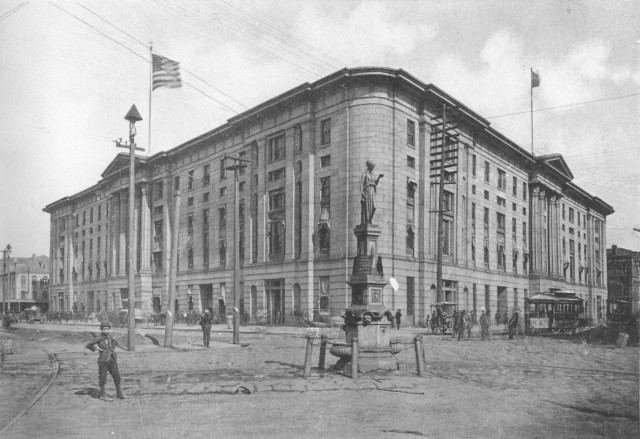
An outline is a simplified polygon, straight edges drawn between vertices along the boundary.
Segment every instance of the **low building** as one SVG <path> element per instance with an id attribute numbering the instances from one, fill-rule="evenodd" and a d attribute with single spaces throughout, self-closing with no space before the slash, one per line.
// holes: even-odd
<path id="1" fill-rule="evenodd" d="M 9 313 L 19 313 L 29 308 L 35 307 L 40 311 L 45 313 L 48 309 L 48 303 L 49 281 L 50 272 L 49 259 L 47 256 L 34 256 L 27 258 L 20 257 L 8 258 L 3 265 L 6 271 L 2 275 L 2 285 L 4 289 L 2 299 L 5 303 L 5 307 Z"/>
<path id="2" fill-rule="evenodd" d="M 607 294 L 606 249 L 606 217 L 614 212 L 610 205 L 576 185 L 566 161 L 558 154 L 535 156 L 491 127 L 490 122 L 436 86 L 426 84 L 402 70 L 383 68 L 344 69 L 312 83 L 305 83 L 230 119 L 227 123 L 166 152 L 136 158 L 134 268 L 127 262 L 128 186 L 129 159 L 125 153 L 117 155 L 94 186 L 45 206 L 51 220 L 52 304 L 63 311 L 78 307 L 89 312 L 116 311 L 128 306 L 127 270 L 136 271 L 135 306 L 147 313 L 167 310 L 171 235 L 178 232 L 178 268 L 175 305 L 178 311 L 212 308 L 222 315 L 232 299 L 234 232 L 238 233 L 240 272 L 239 308 L 244 321 L 281 323 L 339 315 L 351 302 L 350 278 L 357 245 L 354 229 L 361 221 L 361 180 L 367 160 L 375 162 L 375 173 L 385 174 L 377 186 L 374 221 L 382 231 L 377 243 L 377 270 L 386 279 L 394 278 L 399 288 L 383 287 L 382 299 L 386 307 L 402 310 L 408 322 L 420 325 L 437 301 L 455 302 L 461 308 L 479 313 L 481 306 L 505 317 L 528 296 L 552 288 L 575 291 L 585 302 L 587 314 L 594 319 L 601 311 Z M 227 155 L 251 161 L 238 172 L 238 226 L 234 227 L 234 178 Z M 443 292 L 437 296 L 436 279 L 441 254 Z M 434 165 L 444 154 L 446 171 L 436 174 Z M 179 225 L 171 227 L 175 208 L 179 208 Z M 443 149 L 442 130 L 445 122 L 448 141 Z M 439 241 L 438 211 L 444 211 Z M 444 184 L 442 199 L 437 188 Z"/>

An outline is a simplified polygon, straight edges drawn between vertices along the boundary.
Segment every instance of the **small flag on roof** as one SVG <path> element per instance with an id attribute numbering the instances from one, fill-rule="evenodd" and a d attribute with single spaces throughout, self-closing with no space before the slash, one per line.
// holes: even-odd
<path id="1" fill-rule="evenodd" d="M 539 73 L 534 71 L 531 68 L 531 88 L 539 87 L 540 85 L 540 77 Z"/>
<path id="2" fill-rule="evenodd" d="M 163 56 L 152 54 L 152 91 L 159 87 L 178 88 L 182 86 L 182 84 L 180 76 L 179 63 Z"/>

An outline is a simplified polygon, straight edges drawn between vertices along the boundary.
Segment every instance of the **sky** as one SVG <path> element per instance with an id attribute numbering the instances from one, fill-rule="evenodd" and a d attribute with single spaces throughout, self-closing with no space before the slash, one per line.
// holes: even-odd
<path id="1" fill-rule="evenodd" d="M 113 139 L 128 137 L 127 111 L 134 103 L 144 119 L 137 124 L 136 144 L 152 154 L 167 150 L 219 126 L 237 114 L 302 83 L 314 81 L 344 67 L 379 66 L 404 69 L 426 83 L 433 83 L 490 121 L 493 127 L 530 152 L 530 68 L 540 73 L 541 86 L 534 89 L 534 154 L 561 153 L 574 176 L 574 183 L 613 206 L 615 213 L 607 218 L 607 244 L 640 251 L 640 214 L 640 123 L 640 2 L 633 0 L 590 1 L 426 0 L 417 1 L 203 0 L 40 1 L 0 0 L 0 180 L 0 248 L 12 245 L 12 256 L 49 255 L 49 215 L 42 211 L 46 205 L 94 185 L 113 158 L 125 149 L 116 148 Z M 149 119 L 149 44 L 154 52 L 179 62 L 184 87 L 155 89 Z"/>

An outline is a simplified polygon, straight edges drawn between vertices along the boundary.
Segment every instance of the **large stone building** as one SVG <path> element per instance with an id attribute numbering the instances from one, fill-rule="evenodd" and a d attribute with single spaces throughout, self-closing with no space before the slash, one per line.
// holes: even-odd
<path id="1" fill-rule="evenodd" d="M 608 300 L 625 300 L 629 301 L 631 305 L 630 309 L 632 313 L 637 315 L 640 310 L 640 252 L 624 249 L 613 245 L 607 252 L 608 290 Z"/>
<path id="2" fill-rule="evenodd" d="M 360 223 L 360 179 L 368 159 L 376 164 L 375 172 L 384 174 L 377 188 L 375 222 L 383 229 L 376 248 L 381 259 L 377 269 L 398 281 L 400 288 L 384 287 L 383 300 L 388 308 L 401 308 L 410 321 L 422 322 L 431 305 L 440 300 L 457 302 L 461 309 L 478 310 L 483 306 L 506 316 L 517 303 L 522 308 L 525 297 L 553 287 L 573 290 L 585 299 L 588 314 L 595 318 L 606 298 L 606 216 L 614 212 L 610 205 L 573 184 L 570 169 L 560 155 L 534 156 L 490 126 L 488 121 L 435 86 L 423 83 L 404 71 L 384 68 L 344 69 L 312 83 L 305 83 L 230 119 L 226 124 L 165 152 L 136 159 L 135 247 L 136 263 L 136 306 L 146 312 L 166 310 L 174 191 L 181 191 L 176 304 L 180 310 L 212 307 L 231 299 L 233 280 L 233 248 L 234 178 L 222 160 L 226 154 L 252 161 L 239 175 L 240 306 L 244 319 L 290 323 L 295 316 L 339 315 L 351 303 L 350 276 L 357 249 L 354 227 Z M 51 218 L 52 304 L 68 309 L 78 302 L 88 311 L 117 310 L 128 304 L 126 245 L 128 190 L 128 155 L 120 154 L 109 164 L 96 185 L 45 207 Z M 444 171 L 442 297 L 436 297 L 438 183 L 430 164 L 445 106 L 452 110 L 447 125 L 458 160 Z"/>

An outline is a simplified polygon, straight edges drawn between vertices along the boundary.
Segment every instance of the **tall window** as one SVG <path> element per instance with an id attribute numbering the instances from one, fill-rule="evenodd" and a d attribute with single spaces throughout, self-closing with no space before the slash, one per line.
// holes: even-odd
<path id="1" fill-rule="evenodd" d="M 194 170 L 190 170 L 189 172 L 188 170 L 188 175 L 187 188 L 188 190 L 192 190 L 193 189 L 194 181 Z"/>
<path id="2" fill-rule="evenodd" d="M 269 230 L 268 234 L 269 252 L 269 256 L 271 260 L 280 260 L 284 257 L 285 241 L 285 219 L 284 215 L 285 209 L 285 193 L 283 187 L 269 192 Z"/>
<path id="3" fill-rule="evenodd" d="M 206 165 L 204 165 L 203 174 L 203 186 L 207 186 L 210 182 L 210 165 L 208 164 Z"/>
<path id="4" fill-rule="evenodd" d="M 505 215 L 501 213 L 498 212 L 496 217 L 497 221 L 497 232 L 504 235 L 505 231 Z"/>
<path id="5" fill-rule="evenodd" d="M 163 199 L 163 182 L 164 181 L 160 180 L 154 183 L 154 188 L 153 192 L 154 196 L 154 200 L 159 200 Z"/>
<path id="6" fill-rule="evenodd" d="M 487 183 L 491 182 L 490 181 L 490 163 L 487 161 L 485 161 L 484 176 L 484 181 Z"/>
<path id="7" fill-rule="evenodd" d="M 327 145 L 331 143 L 331 118 L 329 118 L 321 121 L 321 145 Z"/>
<path id="8" fill-rule="evenodd" d="M 219 257 L 221 266 L 226 266 L 226 207 L 222 207 L 218 209 L 218 215 L 219 219 L 218 221 L 219 243 Z"/>
<path id="9" fill-rule="evenodd" d="M 271 163 L 285 159 L 285 137 L 284 133 L 277 135 L 272 137 L 268 139 L 267 152 L 267 162 Z"/>
<path id="10" fill-rule="evenodd" d="M 320 292 L 319 296 L 318 305 L 319 312 L 324 313 L 329 313 L 330 281 L 330 276 L 323 276 L 319 278 L 320 288 Z"/>
<path id="11" fill-rule="evenodd" d="M 522 222 L 522 238 L 523 244 L 526 248 L 527 242 L 527 224 L 526 222 Z"/>
<path id="12" fill-rule="evenodd" d="M 240 264 L 244 264 L 245 252 L 244 253 L 245 243 L 245 200 L 239 200 L 238 209 L 238 222 L 239 220 L 238 228 L 239 226 L 238 235 L 238 252 L 239 260 Z"/>
<path id="13" fill-rule="evenodd" d="M 294 150 L 297 154 L 302 152 L 303 143 L 302 136 L 302 130 L 301 126 L 298 124 L 293 127 L 293 138 Z"/>
<path id="14" fill-rule="evenodd" d="M 472 176 L 475 177 L 476 177 L 477 173 L 476 171 L 477 163 L 477 158 L 475 154 L 473 154 L 472 157 Z"/>
<path id="15" fill-rule="evenodd" d="M 413 147 L 415 147 L 415 122 L 411 120 L 407 120 L 407 145 Z"/>
<path id="16" fill-rule="evenodd" d="M 506 173 L 504 170 L 498 169 L 498 189 L 505 191 L 506 191 L 506 184 L 507 186 L 506 179 Z"/>
<path id="17" fill-rule="evenodd" d="M 330 217 L 331 187 L 331 177 L 325 177 L 320 179 L 320 217 L 318 227 L 318 238 L 319 248 L 321 252 L 328 252 L 330 248 L 330 229 L 329 225 Z"/>
<path id="18" fill-rule="evenodd" d="M 517 183 L 517 177 L 513 176 L 512 179 L 512 194 L 515 198 L 517 195 L 517 188 L 518 190 Z"/>
<path id="19" fill-rule="evenodd" d="M 179 176 L 175 176 L 174 179 L 174 190 L 179 190 L 180 188 L 180 178 Z"/>
<path id="20" fill-rule="evenodd" d="M 220 176 L 220 180 L 222 180 L 226 179 L 226 174 L 227 172 L 226 167 L 226 163 L 224 158 L 223 157 L 220 161 L 220 170 L 219 168 Z"/>
<path id="21" fill-rule="evenodd" d="M 295 242 L 294 257 L 297 259 L 301 257 L 302 247 L 302 182 L 297 180 L 295 187 L 295 205 L 294 207 L 295 211 L 294 216 L 295 214 Z"/>
<path id="22" fill-rule="evenodd" d="M 202 232 L 203 236 L 202 240 L 203 250 L 203 264 L 205 268 L 209 268 L 209 209 L 203 209 L 203 219 Z"/>
<path id="23" fill-rule="evenodd" d="M 522 196 L 523 200 L 527 200 L 527 184 L 528 183 L 524 182 L 522 184 Z"/>
<path id="24" fill-rule="evenodd" d="M 187 252 L 188 268 L 193 268 L 193 214 L 189 214 L 187 218 L 187 232 L 188 236 L 187 243 Z"/>

